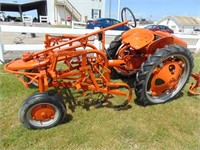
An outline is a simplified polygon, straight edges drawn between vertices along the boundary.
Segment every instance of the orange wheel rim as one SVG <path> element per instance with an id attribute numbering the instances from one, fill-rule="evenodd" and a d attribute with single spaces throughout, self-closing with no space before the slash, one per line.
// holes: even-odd
<path id="1" fill-rule="evenodd" d="M 55 111 L 54 107 L 50 106 L 52 105 L 46 104 L 40 104 L 38 105 L 32 109 L 31 116 L 33 120 L 42 121 L 44 121 L 52 119 L 55 117 Z"/>
<path id="2" fill-rule="evenodd" d="M 144 61 L 145 60 L 141 57 L 140 56 L 137 52 L 130 49 L 129 45 L 125 45 L 118 51 L 117 58 L 119 60 L 124 60 L 124 65 L 123 65 L 119 67 L 114 67 L 116 71 L 123 72 L 121 73 L 128 74 L 133 74 L 137 72 L 135 71 L 138 71 L 141 65 Z"/>
<path id="3" fill-rule="evenodd" d="M 152 78 L 150 84 L 151 88 L 150 86 L 151 95 L 154 96 L 158 96 L 163 94 L 164 93 L 169 93 L 177 88 L 179 80 L 183 72 L 183 70 L 182 63 L 180 62 L 165 62 L 167 63 L 163 63 L 162 66 L 159 66 L 155 68 L 152 74 Z"/>

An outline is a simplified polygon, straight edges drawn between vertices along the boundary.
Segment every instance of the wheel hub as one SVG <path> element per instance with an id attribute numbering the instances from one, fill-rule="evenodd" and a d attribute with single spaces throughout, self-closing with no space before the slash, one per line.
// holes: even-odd
<path id="1" fill-rule="evenodd" d="M 151 85 L 150 89 L 148 93 L 151 93 L 152 96 L 158 96 L 162 94 L 167 94 L 176 89 L 180 78 L 182 74 L 184 66 L 182 62 L 167 62 L 163 64 L 161 64 L 154 69 L 152 76 Z"/>
<path id="2" fill-rule="evenodd" d="M 55 115 L 55 110 L 51 105 L 45 104 L 40 104 L 33 108 L 32 113 L 31 112 L 32 119 L 39 121 L 43 121 L 53 119 Z"/>

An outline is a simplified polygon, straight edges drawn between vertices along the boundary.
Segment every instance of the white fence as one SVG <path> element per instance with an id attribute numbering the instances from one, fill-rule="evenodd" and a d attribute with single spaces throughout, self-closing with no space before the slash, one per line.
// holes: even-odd
<path id="1" fill-rule="evenodd" d="M 48 20 L 48 16 L 40 16 L 40 23 L 46 22 L 47 24 Z"/>
<path id="2" fill-rule="evenodd" d="M 0 25 L 0 57 L 1 62 L 4 62 L 4 52 L 7 51 L 21 51 L 36 50 L 40 50 L 44 49 L 44 44 L 5 44 L 1 42 L 2 41 L 1 39 L 3 38 L 1 33 L 5 32 L 14 33 L 18 32 L 18 33 L 22 32 L 29 33 L 41 33 L 46 34 L 44 33 L 55 34 L 77 34 L 79 35 L 93 32 L 95 30 L 85 29 L 78 29 L 60 28 L 41 27 L 34 27 L 14 26 Z M 175 35 L 187 42 L 188 39 L 193 41 L 192 44 L 188 43 L 189 45 L 187 46 L 195 51 L 200 50 L 200 35 Z M 110 31 L 106 31 L 106 36 L 115 36 L 121 34 L 122 31 L 116 31 L 108 30 Z M 107 48 L 108 44 L 108 42 L 106 46 Z"/>
<path id="3" fill-rule="evenodd" d="M 27 23 L 30 25 L 34 24 L 33 23 L 33 21 L 32 16 L 23 16 L 22 19 L 24 24 L 28 24 Z"/>
<path id="4" fill-rule="evenodd" d="M 182 39 L 187 42 L 188 46 L 188 48 L 194 51 L 195 52 L 200 51 L 200 34 L 196 35 L 187 35 L 183 34 L 185 35 L 179 34 L 175 34 L 175 36 L 176 36 L 181 39 Z"/>
<path id="5" fill-rule="evenodd" d="M 82 22 L 72 21 L 72 29 L 78 29 L 76 28 L 81 29 L 83 29 L 84 28 L 85 30 L 86 26 L 86 22 Z"/>

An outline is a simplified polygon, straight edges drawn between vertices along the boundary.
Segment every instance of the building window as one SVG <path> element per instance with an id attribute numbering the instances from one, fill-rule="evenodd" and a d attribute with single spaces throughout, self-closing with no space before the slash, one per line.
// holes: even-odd
<path id="1" fill-rule="evenodd" d="M 101 17 L 101 10 L 97 9 L 92 9 L 92 19 L 102 18 Z"/>

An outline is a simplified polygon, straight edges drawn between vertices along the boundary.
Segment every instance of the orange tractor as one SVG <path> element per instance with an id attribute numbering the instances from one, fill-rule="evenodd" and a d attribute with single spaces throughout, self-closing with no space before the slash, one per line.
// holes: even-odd
<path id="1" fill-rule="evenodd" d="M 129 85 L 122 83 L 111 82 L 110 77 L 111 69 L 123 76 L 133 77 L 135 93 L 139 102 L 144 105 L 164 103 L 174 98 L 183 88 L 188 81 L 192 71 L 193 65 L 193 58 L 185 42 L 170 34 L 158 31 L 155 32 L 140 28 L 135 28 L 129 30 L 116 37 L 111 43 L 109 47 L 105 50 L 105 31 L 124 25 L 128 25 L 136 27 L 136 21 L 132 12 L 127 8 L 122 8 L 122 23 L 121 23 L 86 34 L 82 36 L 74 35 L 64 35 L 60 36 L 46 35 L 45 43 L 46 45 L 44 50 L 32 53 L 24 53 L 21 59 L 14 60 L 6 64 L 4 68 L 7 71 L 12 73 L 17 76 L 20 81 L 27 87 L 35 86 L 39 88 L 39 92 L 32 95 L 24 101 L 19 111 L 19 117 L 23 125 L 32 129 L 49 128 L 57 125 L 65 118 L 66 110 L 66 106 L 61 97 L 61 87 L 72 88 L 83 91 L 84 96 L 88 90 L 98 93 L 104 93 L 105 97 L 99 104 L 106 103 L 110 95 L 116 95 L 125 96 L 127 100 L 114 108 L 121 109 L 125 107 L 131 102 L 132 94 L 132 90 Z M 100 49 L 91 44 L 90 40 L 93 36 L 97 37 L 101 44 Z M 59 91 L 55 94 L 47 92 L 50 87 L 54 87 Z M 124 87 L 130 92 L 124 92 Z"/>

